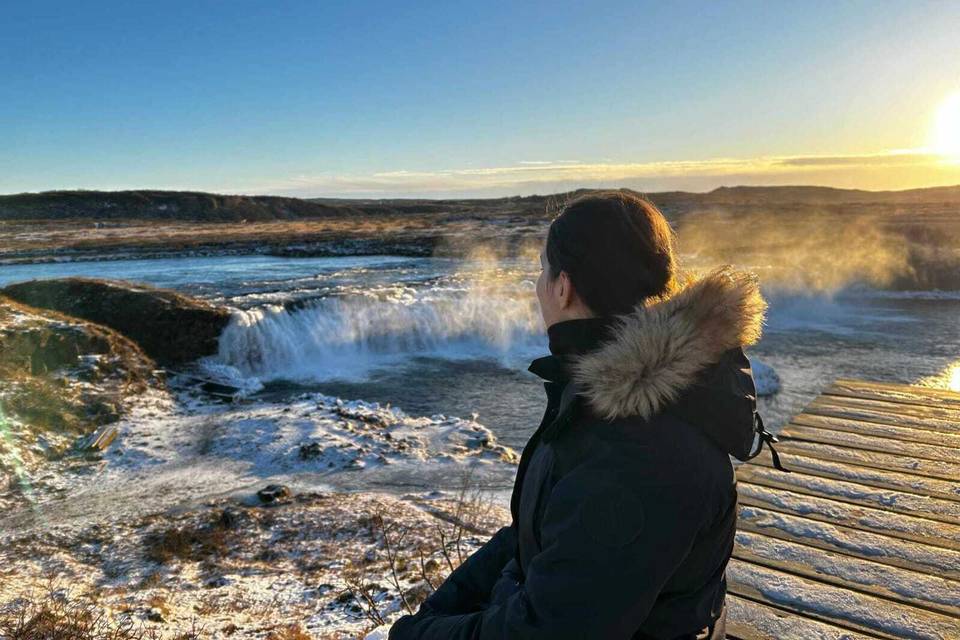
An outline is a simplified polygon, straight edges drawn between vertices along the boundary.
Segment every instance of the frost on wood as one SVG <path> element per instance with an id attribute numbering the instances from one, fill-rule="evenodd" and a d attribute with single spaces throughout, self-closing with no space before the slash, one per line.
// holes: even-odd
<path id="1" fill-rule="evenodd" d="M 785 465 L 792 470 L 804 472 L 823 477 L 832 477 L 865 485 L 890 488 L 925 496 L 941 497 L 960 501 L 960 483 L 911 474 L 856 465 L 794 454 L 786 454 L 782 456 Z M 768 466 L 772 465 L 769 452 L 764 452 L 753 461 Z"/>
<path id="2" fill-rule="evenodd" d="M 745 504 L 763 507 L 839 524 L 845 524 L 870 531 L 881 532 L 907 539 L 948 546 L 960 550 L 960 526 L 912 516 L 809 496 L 781 489 L 772 489 L 744 483 L 738 486 L 740 500 Z"/>
<path id="3" fill-rule="evenodd" d="M 772 570 L 761 566 L 732 559 L 728 566 L 727 573 L 730 590 L 737 595 L 747 596 L 791 610 L 803 611 L 805 616 L 815 617 L 825 621 L 843 621 L 846 626 L 858 626 L 865 631 L 873 630 L 882 631 L 898 638 L 913 638 L 927 640 L 943 640 L 956 637 L 957 623 L 956 618 L 897 603 Z"/>
<path id="4" fill-rule="evenodd" d="M 740 530 L 747 530 L 840 552 L 867 558 L 888 564 L 949 577 L 956 580 L 960 579 L 960 551 L 932 546 L 921 545 L 875 533 L 865 532 L 797 516 L 744 505 L 740 508 L 738 525 Z"/>
<path id="5" fill-rule="evenodd" d="M 726 600 L 728 612 L 727 621 L 727 631 L 739 637 L 750 638 L 774 638 L 778 640 L 875 640 L 875 637 L 849 631 L 824 623 L 799 616 L 728 594 Z"/>
<path id="6" fill-rule="evenodd" d="M 763 564 L 771 564 L 795 573 L 833 582 L 841 586 L 849 586 L 890 598 L 903 600 L 922 605 L 926 603 L 936 606 L 945 614 L 960 616 L 960 583 L 937 576 L 915 572 L 816 548 L 748 532 L 737 532 L 735 555 L 740 558 Z"/>
<path id="7" fill-rule="evenodd" d="M 960 501 L 947 500 L 886 489 L 881 489 L 858 483 L 825 478 L 799 473 L 785 474 L 777 470 L 754 465 L 742 468 L 738 477 L 747 481 L 784 487 L 829 498 L 853 502 L 885 510 L 890 510 L 953 523 L 960 523 Z"/>
<path id="8" fill-rule="evenodd" d="M 905 457 L 894 452 L 881 452 L 847 448 L 833 444 L 789 440 L 780 442 L 777 447 L 778 452 L 798 454 L 881 469 L 913 473 L 960 483 L 960 464 L 936 460 Z"/>

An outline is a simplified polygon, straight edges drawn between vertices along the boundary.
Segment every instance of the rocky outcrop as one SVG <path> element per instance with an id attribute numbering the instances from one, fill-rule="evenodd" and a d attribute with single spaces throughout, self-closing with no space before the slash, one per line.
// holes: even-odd
<path id="1" fill-rule="evenodd" d="M 0 507 L 4 502 L 5 490 L 16 486 L 5 477 L 15 469 L 27 474 L 42 460 L 58 457 L 84 436 L 116 421 L 123 415 L 129 399 L 153 387 L 162 388 L 162 381 L 155 373 L 155 363 L 135 343 L 111 329 L 55 312 L 28 307 L 0 295 L 0 407 L 4 437 L 0 439 Z M 94 441 L 99 450 L 112 438 L 111 432 L 103 430 Z"/>
<path id="2" fill-rule="evenodd" d="M 229 321 L 229 310 L 172 291 L 130 282 L 80 278 L 67 278 L 50 280 L 36 280 L 14 284 L 0 290 L 0 294 L 32 307 L 51 310 L 113 329 L 133 341 L 149 356 L 162 365 L 175 366 L 217 352 L 219 334 Z"/>

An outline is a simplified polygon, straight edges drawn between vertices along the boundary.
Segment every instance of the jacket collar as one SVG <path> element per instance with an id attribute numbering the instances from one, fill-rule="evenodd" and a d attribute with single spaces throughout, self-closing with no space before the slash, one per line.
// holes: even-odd
<path id="1" fill-rule="evenodd" d="M 637 415 L 646 421 L 678 398 L 682 392 L 696 381 L 698 374 L 719 360 L 727 350 L 754 344 L 759 340 L 767 306 L 755 275 L 724 266 L 699 277 L 691 277 L 677 292 L 666 298 L 643 301 L 628 313 L 611 317 L 609 321 L 578 324 L 583 320 L 566 321 L 552 325 L 560 352 L 534 360 L 528 370 L 549 381 L 565 383 L 556 422 L 570 422 L 574 397 L 581 396 L 594 414 L 608 420 Z M 564 352 L 564 344 L 572 347 Z"/>
<path id="2" fill-rule="evenodd" d="M 555 355 L 566 354 L 577 354 L 592 350 L 609 337 L 610 328 L 615 320 L 615 316 L 597 316 L 599 317 L 578 318 L 557 322 L 548 327 L 547 331 L 550 352 Z"/>
<path id="3" fill-rule="evenodd" d="M 600 316 L 595 317 L 571 319 L 554 323 L 547 328 L 550 354 L 533 360 L 527 369 L 546 381 L 561 383 L 568 382 L 570 375 L 568 367 L 572 357 L 589 351 L 599 346 L 604 340 L 609 339 L 610 329 L 616 319 L 614 316 Z"/>

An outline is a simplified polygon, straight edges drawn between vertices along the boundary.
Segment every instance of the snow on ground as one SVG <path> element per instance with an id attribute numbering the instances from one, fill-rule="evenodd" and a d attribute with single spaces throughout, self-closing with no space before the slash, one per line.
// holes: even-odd
<path id="1" fill-rule="evenodd" d="M 474 420 L 437 414 L 427 417 L 411 417 L 400 409 L 360 400 L 347 400 L 312 392 L 278 404 L 245 400 L 229 403 L 211 402 L 210 397 L 171 380 L 173 393 L 152 390 L 142 395 L 117 427 L 119 434 L 115 442 L 97 459 L 65 459 L 61 464 L 48 466 L 24 494 L 26 506 L 0 514 L 0 526 L 24 528 L 69 520 L 77 524 L 157 510 L 250 489 L 273 481 L 307 488 L 328 487 L 330 477 L 363 470 L 396 471 L 400 478 L 406 469 L 415 467 L 418 473 L 434 471 L 451 478 L 472 469 L 501 465 L 512 467 L 519 457 L 512 449 L 499 444 L 490 430 Z"/>
<path id="2" fill-rule="evenodd" d="M 52 526 L 35 532 L 2 536 L 0 551 L 0 602 L 13 609 L 26 599 L 41 600 L 52 592 L 75 602 L 91 602 L 117 624 L 125 620 L 158 628 L 168 638 L 189 628 L 201 629 L 204 637 L 294 638 L 293 630 L 313 638 L 358 638 L 413 609 L 458 564 L 509 520 L 509 512 L 484 495 L 473 491 L 460 494 L 432 493 L 399 497 L 380 493 L 307 493 L 283 497 L 270 503 L 222 497 L 183 511 L 87 524 L 80 528 Z"/>
<path id="3" fill-rule="evenodd" d="M 780 391 L 781 383 L 779 376 L 774 368 L 760 361 L 755 358 L 751 357 L 750 360 L 757 396 L 770 396 L 775 394 Z"/>
<path id="4" fill-rule="evenodd" d="M 42 600 L 51 589 L 71 600 L 91 602 L 117 621 L 125 618 L 158 626 L 172 637 L 197 622 L 206 630 L 203 636 L 296 637 L 289 624 L 313 638 L 356 638 L 404 613 L 401 590 L 412 609 L 455 566 L 509 519 L 502 494 L 487 494 L 480 499 L 478 476 L 487 468 L 512 469 L 519 457 L 476 420 L 441 415 L 415 417 L 389 405 L 309 393 L 276 404 L 243 398 L 219 402 L 187 380 L 174 377 L 166 390 L 152 389 L 140 395 L 117 427 L 118 437 L 106 451 L 92 456 L 71 456 L 48 465 L 25 486 L 17 506 L 0 513 L 0 612 L 27 599 Z M 448 486 L 463 486 L 464 493 L 436 491 L 399 497 L 374 491 L 332 492 L 326 482 L 337 475 L 363 489 L 362 479 L 394 467 L 400 477 L 435 470 Z M 254 491 L 273 483 L 289 485 L 292 497 L 264 505 Z M 392 538 L 393 565 L 387 556 L 385 542 Z"/>

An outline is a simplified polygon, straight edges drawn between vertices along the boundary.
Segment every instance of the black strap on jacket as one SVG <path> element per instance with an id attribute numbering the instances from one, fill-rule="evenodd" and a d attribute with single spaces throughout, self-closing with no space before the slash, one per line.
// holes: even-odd
<path id="1" fill-rule="evenodd" d="M 764 443 L 766 443 L 770 451 L 774 467 L 780 471 L 791 472 L 792 471 L 783 467 L 778 454 L 774 448 L 772 443 L 779 442 L 777 436 L 765 430 L 762 418 L 759 413 L 754 413 L 755 420 L 754 431 L 759 435 L 757 450 L 749 454 L 747 458 L 748 460 L 760 454 L 762 450 Z"/>

